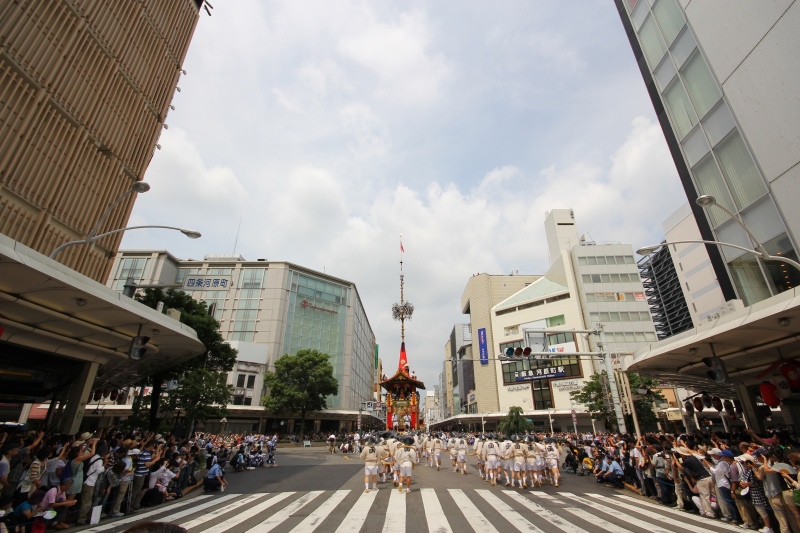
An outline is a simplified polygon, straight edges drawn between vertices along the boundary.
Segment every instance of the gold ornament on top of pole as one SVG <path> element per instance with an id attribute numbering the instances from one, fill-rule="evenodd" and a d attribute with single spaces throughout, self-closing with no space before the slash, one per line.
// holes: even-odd
<path id="1" fill-rule="evenodd" d="M 401 342 L 404 342 L 404 324 L 406 320 L 411 320 L 414 310 L 413 303 L 404 301 L 404 285 L 403 262 L 403 257 L 404 249 L 402 241 L 402 234 L 400 234 L 400 303 L 393 304 L 392 309 L 392 318 L 401 322 Z"/>

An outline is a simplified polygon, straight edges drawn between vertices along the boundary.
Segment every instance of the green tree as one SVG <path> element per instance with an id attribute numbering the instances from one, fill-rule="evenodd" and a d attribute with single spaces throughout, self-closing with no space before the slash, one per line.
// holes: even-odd
<path id="1" fill-rule="evenodd" d="M 185 412 L 188 434 L 191 435 L 196 422 L 204 422 L 210 419 L 219 419 L 228 416 L 226 406 L 230 400 L 232 387 L 226 383 L 227 374 L 220 372 L 216 372 L 202 368 L 195 368 L 184 373 L 178 381 L 177 388 L 168 394 L 168 404 L 172 409 Z"/>
<path id="2" fill-rule="evenodd" d="M 606 427 L 617 426 L 616 412 L 610 402 L 606 371 L 600 373 L 592 375 L 581 390 L 569 393 L 573 400 L 584 405 L 590 413 L 593 419 L 602 421 Z M 655 426 L 657 419 L 653 409 L 655 403 L 664 401 L 664 397 L 655 390 L 658 386 L 657 381 L 652 378 L 633 373 L 628 373 L 628 378 L 632 395 L 634 396 L 634 407 L 642 430 L 647 427 Z M 626 415 L 626 427 L 633 428 L 633 421 L 631 415 Z M 642 396 L 636 391 L 641 388 L 649 391 Z"/>
<path id="3" fill-rule="evenodd" d="M 589 412 L 592 419 L 602 421 L 605 426 L 609 428 L 616 423 L 616 418 L 614 410 L 610 403 L 606 401 L 607 393 L 607 375 L 605 371 L 593 374 L 585 383 L 582 389 L 570 393 L 571 398 L 576 402 L 584 405 Z"/>
<path id="4" fill-rule="evenodd" d="M 641 431 L 656 429 L 658 418 L 654 411 L 654 407 L 657 403 L 666 402 L 665 397 L 656 390 L 660 385 L 654 378 L 647 376 L 642 376 L 637 373 L 628 373 L 631 392 L 634 397 L 634 404 Z M 626 423 L 629 427 L 633 427 L 633 421 L 631 416 L 626 414 Z M 647 391 L 643 394 L 638 392 L 639 389 Z"/>
<path id="5" fill-rule="evenodd" d="M 171 406 L 178 405 L 197 405 L 208 397 L 213 397 L 223 406 L 227 404 L 230 398 L 230 389 L 225 397 L 223 389 L 218 386 L 221 377 L 234 368 L 237 351 L 226 343 L 219 331 L 219 323 L 209 314 L 206 303 L 197 301 L 183 291 L 172 289 L 149 288 L 135 298 L 140 302 L 155 309 L 161 301 L 167 308 L 180 310 L 181 314 L 180 321 L 196 331 L 198 339 L 206 348 L 205 353 L 156 374 L 146 377 L 142 385 L 151 384 L 154 392 L 150 402 L 149 429 L 155 430 L 159 423 L 157 416 L 162 396 L 157 392 L 162 390 L 162 385 L 171 380 L 190 379 L 191 385 L 181 390 L 179 385 L 178 394 L 180 398 L 170 402 Z M 214 393 L 202 392 L 203 387 L 196 386 L 198 379 L 206 379 L 204 386 Z M 192 374 L 197 369 L 202 369 L 207 372 Z M 202 414 L 212 411 L 196 411 Z M 187 413 L 187 420 L 192 420 Z"/>
<path id="6" fill-rule="evenodd" d="M 300 350 L 294 355 L 284 354 L 275 363 L 275 371 L 265 373 L 264 382 L 268 389 L 268 395 L 264 397 L 263 402 L 267 409 L 277 413 L 300 414 L 300 441 L 303 441 L 305 418 L 309 412 L 321 410 L 327 408 L 327 396 L 334 395 L 338 392 L 338 381 L 333 375 L 333 368 L 328 354 L 313 350 Z"/>
<path id="7" fill-rule="evenodd" d="M 523 417 L 523 408 L 516 406 L 512 406 L 509 410 L 508 414 L 500 420 L 497 427 L 498 431 L 507 435 L 522 434 L 533 428 L 533 424 L 527 419 Z"/>

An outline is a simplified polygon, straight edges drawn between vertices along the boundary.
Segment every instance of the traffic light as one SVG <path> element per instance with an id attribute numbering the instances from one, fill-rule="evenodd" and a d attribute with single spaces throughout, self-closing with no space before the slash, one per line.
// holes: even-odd
<path id="1" fill-rule="evenodd" d="M 709 369 L 707 372 L 708 377 L 714 380 L 718 383 L 723 383 L 727 381 L 728 375 L 724 362 L 720 359 L 716 357 L 706 357 L 701 360 Z"/>
<path id="2" fill-rule="evenodd" d="M 140 360 L 147 350 L 146 345 L 150 338 L 146 336 L 136 336 L 132 338 L 129 348 L 128 355 L 130 359 L 135 360 Z"/>
<path id="3" fill-rule="evenodd" d="M 513 348 L 511 347 L 507 347 L 504 352 L 505 357 L 512 358 L 529 357 L 533 350 L 529 347 L 522 348 L 522 347 Z"/>

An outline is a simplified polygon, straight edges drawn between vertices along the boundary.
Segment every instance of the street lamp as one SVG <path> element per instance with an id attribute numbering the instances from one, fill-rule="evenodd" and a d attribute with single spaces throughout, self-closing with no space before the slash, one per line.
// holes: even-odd
<path id="1" fill-rule="evenodd" d="M 143 225 L 117 229 L 98 235 L 91 236 L 81 240 L 71 241 L 63 244 L 56 248 L 49 256 L 49 258 L 54 259 L 56 255 L 66 248 L 72 246 L 83 244 L 90 244 L 107 236 L 135 229 L 169 229 L 179 231 L 191 239 L 196 239 L 201 237 L 202 233 L 189 229 L 169 226 L 155 225 Z"/>
<path id="2" fill-rule="evenodd" d="M 761 245 L 753 234 L 740 218 L 718 202 L 712 195 L 704 195 L 696 198 L 696 203 L 700 206 L 704 207 L 715 206 L 722 210 L 727 214 L 744 230 L 755 249 L 718 241 L 702 240 L 683 240 L 671 241 L 658 244 L 645 246 L 637 250 L 637 254 L 644 256 L 648 255 L 652 253 L 663 246 L 674 244 L 692 244 L 696 243 L 730 247 L 754 254 L 763 260 L 772 261 L 780 261 L 790 264 L 800 272 L 800 263 L 784 256 L 772 255 Z"/>

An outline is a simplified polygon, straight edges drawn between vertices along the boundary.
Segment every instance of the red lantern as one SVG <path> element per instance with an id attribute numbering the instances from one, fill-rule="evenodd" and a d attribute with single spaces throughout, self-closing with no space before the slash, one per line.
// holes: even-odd
<path id="1" fill-rule="evenodd" d="M 109 398 L 112 402 L 117 400 L 119 392 L 118 390 L 112 390 L 110 393 Z"/>
<path id="2" fill-rule="evenodd" d="M 702 401 L 701 397 L 698 396 L 693 399 L 693 405 L 696 411 L 701 412 L 703 411 L 704 407 L 703 401 Z"/>
<path id="3" fill-rule="evenodd" d="M 764 403 L 771 407 L 776 407 L 780 404 L 780 400 L 777 394 L 778 392 L 777 387 L 772 383 L 768 381 L 763 381 L 759 387 L 759 391 Z"/>
<path id="4" fill-rule="evenodd" d="M 734 403 L 730 400 L 725 400 L 723 403 L 723 408 L 727 414 L 731 415 L 735 415 L 735 410 Z"/>
<path id="5" fill-rule="evenodd" d="M 1 338 L 4 331 L 3 327 L 1 325 L 0 328 L 0 336 Z"/>
<path id="6" fill-rule="evenodd" d="M 692 415 L 694 412 L 694 408 L 691 401 L 686 401 L 684 405 L 684 407 L 688 415 Z"/>
<path id="7" fill-rule="evenodd" d="M 108 390 L 104 390 L 102 393 L 102 397 L 105 399 L 109 397 L 110 395 L 110 391 Z"/>
<path id="8" fill-rule="evenodd" d="M 102 396 L 102 391 L 98 389 L 94 392 L 93 399 L 96 402 L 100 400 Z"/>
<path id="9" fill-rule="evenodd" d="M 713 404 L 711 395 L 707 393 L 703 393 L 701 397 L 701 400 L 705 408 L 711 408 Z"/>
<path id="10" fill-rule="evenodd" d="M 789 384 L 791 389 L 796 389 L 800 388 L 800 373 L 795 365 L 791 364 L 785 364 L 780 367 L 780 372 Z"/>
<path id="11" fill-rule="evenodd" d="M 715 396 L 712 399 L 712 404 L 713 408 L 717 410 L 719 412 L 721 412 L 723 408 L 723 403 L 722 401 L 719 397 Z"/>

